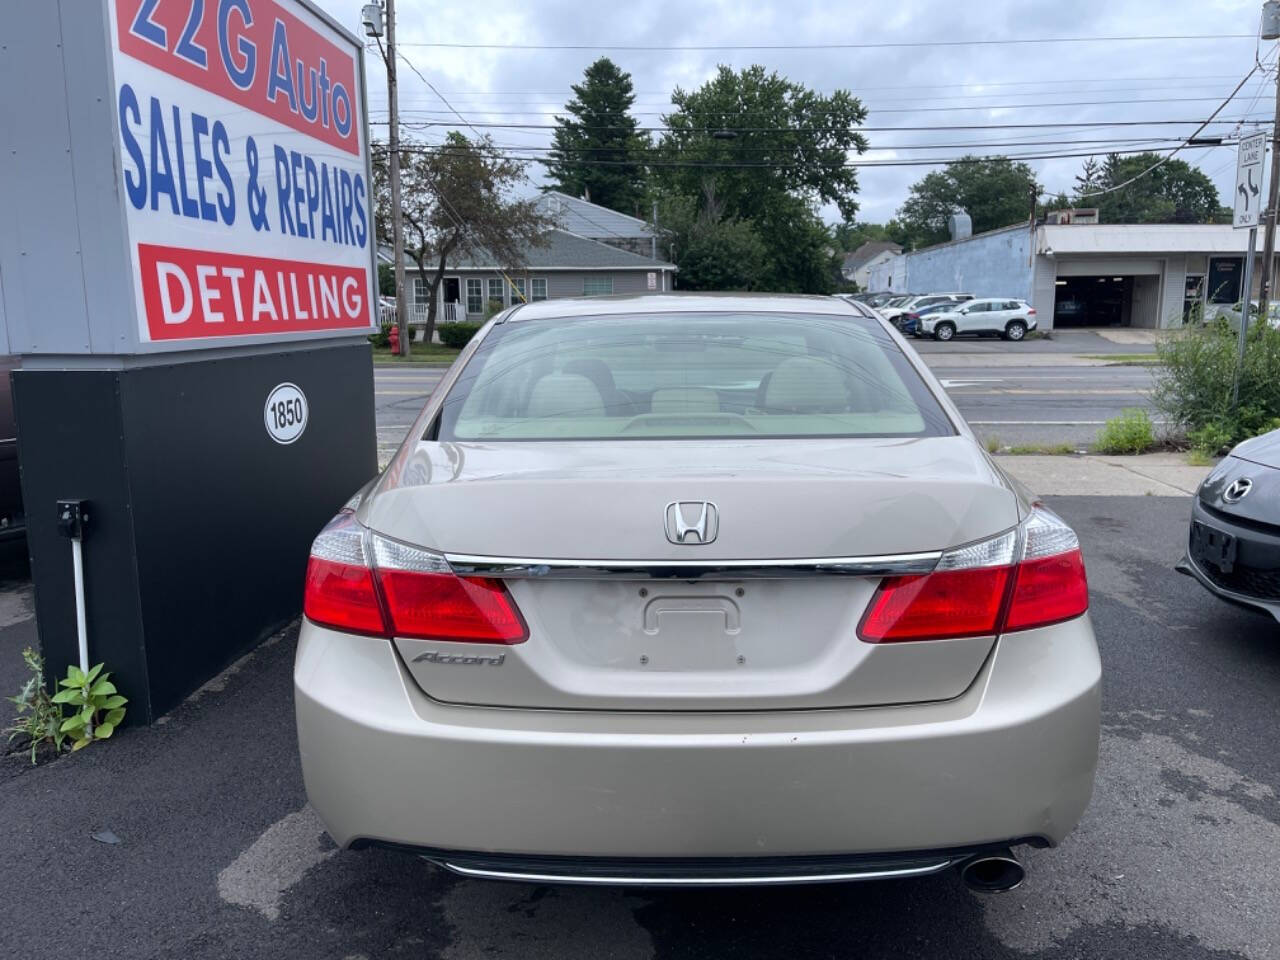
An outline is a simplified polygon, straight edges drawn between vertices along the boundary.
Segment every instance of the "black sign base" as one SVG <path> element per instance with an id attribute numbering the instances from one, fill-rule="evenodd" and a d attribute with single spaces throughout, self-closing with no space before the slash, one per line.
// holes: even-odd
<path id="1" fill-rule="evenodd" d="M 299 614 L 309 544 L 322 525 L 377 471 L 372 366 L 368 345 L 360 343 L 111 369 L 20 369 L 12 376 L 19 425 L 19 453 L 40 639 L 50 676 L 59 677 L 78 657 L 71 541 L 59 530 L 58 501 L 82 500 L 84 573 L 90 662 L 104 662 L 120 691 L 130 698 L 127 721 L 147 724 Z M 307 405 L 305 429 L 290 443 L 279 443 L 267 432 L 267 397 L 283 382 L 297 386 Z M 297 417 L 296 401 L 286 413 Z"/>

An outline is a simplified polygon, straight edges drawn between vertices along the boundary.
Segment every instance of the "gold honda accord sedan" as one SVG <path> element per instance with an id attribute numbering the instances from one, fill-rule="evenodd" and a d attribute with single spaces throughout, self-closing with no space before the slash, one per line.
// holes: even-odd
<path id="1" fill-rule="evenodd" d="M 1024 876 L 1013 847 L 1057 845 L 1078 822 L 1091 796 L 1098 748 L 1100 663 L 1089 618 L 1085 569 L 1075 532 L 996 467 L 914 351 L 871 309 L 834 298 L 761 295 L 653 295 L 539 302 L 510 308 L 484 327 L 446 374 L 391 464 L 317 535 L 309 562 L 295 676 L 298 735 L 308 797 L 339 846 L 403 848 L 462 875 L 526 881 L 665 885 L 778 884 L 920 876 L 956 867 L 973 889 L 1008 890 Z"/>

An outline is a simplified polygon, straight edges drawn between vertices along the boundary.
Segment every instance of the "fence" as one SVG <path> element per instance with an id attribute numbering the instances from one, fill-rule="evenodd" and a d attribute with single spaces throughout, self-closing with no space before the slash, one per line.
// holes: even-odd
<path id="1" fill-rule="evenodd" d="M 462 303 L 439 303 L 436 318 L 437 323 L 465 322 L 467 318 Z M 409 326 L 425 326 L 427 322 L 427 302 L 411 302 L 407 304 Z M 394 300 L 380 299 L 379 304 L 379 320 L 381 325 L 392 325 L 395 321 L 395 307 Z"/>

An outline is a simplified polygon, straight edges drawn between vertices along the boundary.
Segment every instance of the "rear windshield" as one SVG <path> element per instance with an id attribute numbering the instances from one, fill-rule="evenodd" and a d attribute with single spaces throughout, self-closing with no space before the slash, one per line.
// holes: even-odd
<path id="1" fill-rule="evenodd" d="M 917 437 L 954 434 L 954 428 L 906 357 L 876 321 L 853 315 L 694 314 L 620 315 L 506 322 L 491 329 L 444 402 L 438 437 L 443 440 L 694 439 L 757 437 Z"/>

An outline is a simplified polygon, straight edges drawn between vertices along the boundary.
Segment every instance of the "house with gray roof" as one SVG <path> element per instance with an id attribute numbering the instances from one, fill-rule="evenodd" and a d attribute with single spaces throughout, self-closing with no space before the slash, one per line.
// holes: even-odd
<path id="1" fill-rule="evenodd" d="M 555 228 L 544 235 L 545 245 L 531 246 L 523 253 L 523 265 L 517 268 L 500 264 L 484 252 L 451 259 L 440 287 L 437 320 L 445 322 L 465 319 L 475 321 L 483 319 L 491 304 L 506 306 L 524 302 L 559 298 L 670 291 L 674 285 L 675 265 Z M 406 278 L 408 286 L 411 323 L 426 323 L 427 293 L 414 263 L 406 255 Z M 385 247 L 378 253 L 383 262 L 393 262 L 391 251 Z"/>
<path id="2" fill-rule="evenodd" d="M 856 250 L 845 255 L 840 272 L 845 280 L 855 283 L 859 289 L 864 291 L 872 289 L 871 282 L 871 274 L 878 267 L 891 261 L 903 253 L 900 245 L 886 241 L 868 241 L 859 246 Z"/>
<path id="3" fill-rule="evenodd" d="M 547 190 L 538 198 L 537 205 L 539 211 L 553 220 L 560 229 L 580 237 L 584 237 L 640 255 L 657 259 L 658 253 L 657 235 L 651 225 L 643 220 L 555 190 Z"/>

